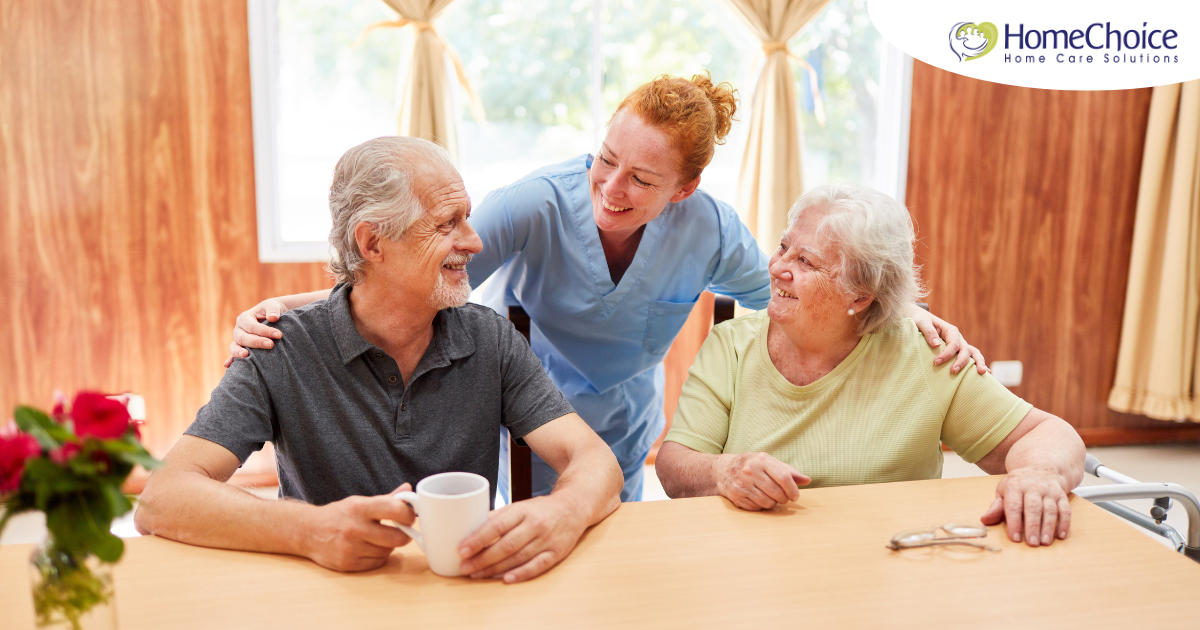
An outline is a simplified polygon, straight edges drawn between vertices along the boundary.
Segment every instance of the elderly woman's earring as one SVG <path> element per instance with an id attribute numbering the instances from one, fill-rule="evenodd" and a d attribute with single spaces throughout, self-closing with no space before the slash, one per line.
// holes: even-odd
<path id="1" fill-rule="evenodd" d="M 855 314 L 855 310 L 851 308 L 847 312 L 848 316 L 852 316 Z"/>

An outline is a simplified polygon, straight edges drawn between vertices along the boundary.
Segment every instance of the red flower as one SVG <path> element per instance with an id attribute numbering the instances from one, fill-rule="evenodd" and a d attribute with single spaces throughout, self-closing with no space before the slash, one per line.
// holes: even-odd
<path id="1" fill-rule="evenodd" d="M 40 455 L 41 451 L 40 447 L 34 438 L 26 434 L 18 434 L 11 436 L 0 436 L 0 495 L 14 491 L 19 487 L 26 459 Z"/>
<path id="2" fill-rule="evenodd" d="M 80 445 L 73 442 L 66 442 L 58 448 L 54 449 L 49 452 L 50 459 L 55 463 L 61 465 L 65 465 L 67 461 L 81 451 Z"/>
<path id="3" fill-rule="evenodd" d="M 129 428 L 130 416 L 124 405 L 120 402 L 94 392 L 80 392 L 74 400 L 71 409 L 71 416 L 74 422 L 75 434 L 81 436 L 92 436 L 102 439 L 110 439 L 120 437 Z"/>

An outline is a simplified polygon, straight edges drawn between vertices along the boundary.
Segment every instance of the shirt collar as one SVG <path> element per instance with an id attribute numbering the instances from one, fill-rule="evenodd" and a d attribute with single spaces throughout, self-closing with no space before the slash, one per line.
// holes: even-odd
<path id="1" fill-rule="evenodd" d="M 326 308 L 328 309 L 330 322 L 334 339 L 344 365 L 348 364 L 356 358 L 374 347 L 359 334 L 354 324 L 350 309 L 350 294 L 352 287 L 346 284 L 339 284 L 332 291 L 327 300 Z"/>
<path id="2" fill-rule="evenodd" d="M 472 355 L 475 349 L 474 341 L 463 322 L 458 308 L 448 308 L 440 311 L 435 315 L 433 340 L 447 364 L 452 361 Z"/>
<path id="3" fill-rule="evenodd" d="M 434 332 L 430 347 L 426 352 L 427 357 L 433 361 L 429 367 L 438 367 L 448 365 L 452 361 L 469 356 L 476 350 L 473 339 L 463 323 L 457 308 L 439 310 L 433 321 Z M 330 315 L 330 322 L 335 341 L 344 366 L 364 353 L 376 348 L 359 334 L 352 318 L 349 298 L 352 287 L 344 283 L 334 288 L 327 300 L 327 308 Z"/>

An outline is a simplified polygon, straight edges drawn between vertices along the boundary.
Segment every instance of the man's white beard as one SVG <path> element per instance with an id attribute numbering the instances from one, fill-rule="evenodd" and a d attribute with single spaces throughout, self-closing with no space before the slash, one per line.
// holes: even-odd
<path id="1" fill-rule="evenodd" d="M 439 311 L 447 308 L 464 306 L 469 300 L 471 289 L 468 278 L 463 278 L 460 282 L 449 283 L 443 274 L 439 273 L 436 285 L 429 299 L 430 304 Z M 449 256 L 442 264 L 465 264 L 470 261 L 470 256 Z"/>

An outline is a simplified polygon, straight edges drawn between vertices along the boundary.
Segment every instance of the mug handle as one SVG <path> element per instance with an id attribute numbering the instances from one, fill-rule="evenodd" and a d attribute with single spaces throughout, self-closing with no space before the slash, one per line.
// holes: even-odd
<path id="1" fill-rule="evenodd" d="M 417 513 L 417 504 L 419 497 L 417 493 L 410 491 L 402 491 L 393 495 L 393 498 L 405 502 L 412 509 L 415 514 Z M 421 533 L 413 527 L 397 523 L 396 526 L 398 528 L 415 541 L 422 550 L 424 550 L 423 542 Z"/>

